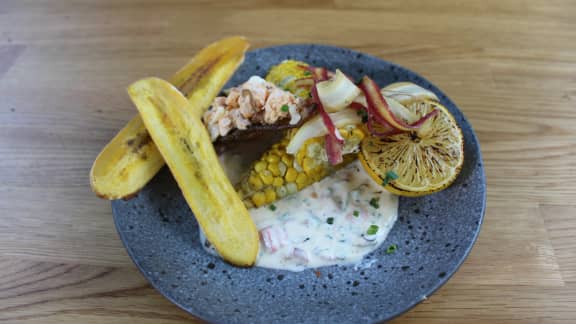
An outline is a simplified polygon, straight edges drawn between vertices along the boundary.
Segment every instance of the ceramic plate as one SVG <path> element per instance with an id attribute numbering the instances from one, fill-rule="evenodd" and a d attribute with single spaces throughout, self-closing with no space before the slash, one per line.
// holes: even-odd
<path id="1" fill-rule="evenodd" d="M 351 323 L 376 322 L 390 319 L 406 311 L 427 298 L 450 278 L 463 262 L 470 251 L 478 235 L 484 214 L 486 194 L 485 178 L 478 141 L 469 123 L 453 102 L 429 81 L 405 68 L 378 58 L 347 49 L 316 45 L 288 45 L 261 49 L 247 53 L 246 60 L 229 82 L 229 86 L 237 85 L 254 75 L 264 76 L 270 67 L 286 59 L 295 59 L 332 69 L 339 68 L 357 80 L 364 75 L 370 76 L 381 86 L 398 81 L 411 81 L 435 92 L 443 104 L 452 112 L 463 132 L 464 138 L 465 159 L 462 171 L 455 183 L 445 191 L 419 198 L 400 198 L 399 218 L 386 241 L 378 250 L 368 256 L 370 267 L 333 266 L 299 272 L 279 271 L 260 268 L 243 269 L 234 267 L 204 252 L 200 244 L 197 223 L 169 172 L 165 167 L 133 200 L 112 202 L 112 210 L 119 234 L 134 262 L 151 284 L 171 301 L 195 316 L 211 322 L 249 323 Z M 399 246 L 395 254 L 385 254 L 386 247 L 392 244 Z"/>

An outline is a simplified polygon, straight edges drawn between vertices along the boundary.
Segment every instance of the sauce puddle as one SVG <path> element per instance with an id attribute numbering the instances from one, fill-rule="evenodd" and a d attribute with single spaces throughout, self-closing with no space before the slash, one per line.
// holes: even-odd
<path id="1" fill-rule="evenodd" d="M 256 266 L 274 269 L 297 271 L 331 265 L 360 263 L 364 256 L 378 248 L 384 241 L 396 221 L 398 212 L 398 198 L 377 185 L 365 172 L 357 161 L 295 194 L 278 201 L 273 204 L 250 210 L 251 215 L 260 233 L 260 249 Z M 214 249 L 208 245 L 202 232 L 201 241 L 208 252 L 215 254 Z"/>

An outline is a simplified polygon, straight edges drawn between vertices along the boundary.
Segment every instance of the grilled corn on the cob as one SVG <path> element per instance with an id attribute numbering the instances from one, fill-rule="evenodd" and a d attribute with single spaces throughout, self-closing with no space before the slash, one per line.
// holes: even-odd
<path id="1" fill-rule="evenodd" d="M 344 162 L 335 167 L 329 163 L 324 146 L 324 137 L 310 138 L 294 156 L 286 152 L 286 147 L 296 130 L 291 130 L 280 142 L 273 145 L 260 159 L 253 163 L 248 173 L 243 176 L 237 188 L 240 196 L 248 208 L 258 207 L 271 203 L 288 195 L 293 194 L 322 179 L 338 168 L 356 159 L 356 152 L 358 145 L 364 137 L 364 132 L 354 125 L 339 129 L 345 140 L 345 150 L 352 153 L 344 156 Z"/>
<path id="2" fill-rule="evenodd" d="M 260 159 L 253 163 L 250 169 L 242 178 L 236 188 L 247 208 L 259 207 L 271 203 L 288 195 L 293 194 L 322 179 L 338 168 L 356 159 L 356 154 L 359 144 L 365 135 L 362 129 L 355 125 L 349 125 L 338 129 L 345 140 L 344 153 L 352 153 L 344 155 L 344 162 L 337 166 L 332 166 L 328 161 L 325 146 L 324 137 L 319 137 L 308 139 L 295 155 L 286 153 L 286 147 L 298 129 L 289 130 L 281 141 L 273 145 Z M 297 86 L 294 81 L 309 76 L 309 72 L 302 68 L 307 63 L 291 60 L 286 60 L 271 68 L 265 79 L 271 82 L 303 98 L 309 98 L 309 89 Z"/>

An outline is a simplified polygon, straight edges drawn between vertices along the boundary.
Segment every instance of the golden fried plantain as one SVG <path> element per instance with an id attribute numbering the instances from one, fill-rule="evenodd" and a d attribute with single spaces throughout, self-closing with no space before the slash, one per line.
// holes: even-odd
<path id="1" fill-rule="evenodd" d="M 246 208 L 230 182 L 220 164 L 209 135 L 200 117 L 195 115 L 194 102 L 190 102 L 174 87 L 166 81 L 156 78 L 148 78 L 133 83 L 128 89 L 129 95 L 138 109 L 146 127 L 177 182 L 185 198 L 195 215 L 208 240 L 212 243 L 221 256 L 230 263 L 240 266 L 253 266 L 259 249 L 258 232 Z"/>
<path id="2" fill-rule="evenodd" d="M 160 169 L 165 163 L 150 137 L 139 116 L 136 116 L 106 145 L 93 164 L 90 174 L 91 187 L 99 197 L 107 199 L 126 199 L 135 195 Z M 197 116 L 201 116 L 244 59 L 244 55 L 249 45 L 244 37 L 231 37 L 223 39 L 208 46 L 199 52 L 181 69 L 172 77 L 171 83 L 179 89 L 193 104 L 188 107 Z"/>

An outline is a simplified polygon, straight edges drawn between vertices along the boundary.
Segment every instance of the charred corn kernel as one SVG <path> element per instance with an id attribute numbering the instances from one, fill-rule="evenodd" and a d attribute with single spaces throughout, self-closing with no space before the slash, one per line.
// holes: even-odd
<path id="1" fill-rule="evenodd" d="M 304 173 L 299 173 L 296 179 L 296 183 L 298 187 L 299 191 L 300 190 L 305 187 L 308 183 L 308 176 Z"/>
<path id="2" fill-rule="evenodd" d="M 303 161 L 303 160 L 306 156 L 307 155 L 307 151 L 303 149 L 300 149 L 296 154 L 295 156 L 297 161 Z M 307 147 L 306 144 L 302 147 Z"/>
<path id="3" fill-rule="evenodd" d="M 257 172 L 262 172 L 266 169 L 267 165 L 267 163 L 263 161 L 258 161 L 254 166 L 254 170 Z"/>
<path id="4" fill-rule="evenodd" d="M 308 173 L 306 174 L 311 174 L 314 170 L 314 169 L 317 164 L 318 163 L 311 158 L 307 157 L 305 158 L 304 159 L 303 164 L 302 164 L 304 172 Z"/>
<path id="5" fill-rule="evenodd" d="M 274 178 L 272 174 L 269 170 L 264 170 L 260 173 L 260 177 L 262 181 L 265 185 L 269 185 L 272 184 Z"/>
<path id="6" fill-rule="evenodd" d="M 257 207 L 259 207 L 265 204 L 266 204 L 266 196 L 264 192 L 257 192 L 252 196 L 252 200 L 253 204 Z"/>
<path id="7" fill-rule="evenodd" d="M 278 177 L 276 177 L 275 179 L 274 177 L 273 186 L 275 187 L 279 187 L 283 185 L 284 184 L 284 180 L 282 178 Z"/>
<path id="8" fill-rule="evenodd" d="M 251 175 L 249 178 L 249 182 L 251 186 L 255 189 L 261 189 L 264 185 L 262 181 L 259 176 L 255 175 Z"/>
<path id="9" fill-rule="evenodd" d="M 275 176 L 279 176 L 280 174 L 279 162 L 274 162 L 276 163 L 270 163 L 268 166 L 268 170 Z"/>
<path id="10" fill-rule="evenodd" d="M 289 168 L 286 173 L 285 178 L 288 183 L 290 183 L 295 182 L 298 175 L 298 172 L 293 168 Z"/>
<path id="11" fill-rule="evenodd" d="M 276 199 L 276 193 L 274 189 L 272 188 L 267 188 L 264 193 L 265 193 L 266 203 L 270 203 L 275 201 Z"/>
<path id="12" fill-rule="evenodd" d="M 298 173 L 303 172 L 303 170 L 300 163 L 296 160 L 293 162 L 293 166 L 294 168 Z"/>
<path id="13" fill-rule="evenodd" d="M 283 177 L 285 175 L 287 168 L 286 164 L 282 163 L 284 162 L 279 162 L 278 165 L 279 172 L 279 176 Z"/>
<path id="14" fill-rule="evenodd" d="M 282 156 L 282 162 L 286 165 L 291 165 L 293 161 L 293 157 L 291 155 L 287 154 L 283 155 Z"/>
<path id="15" fill-rule="evenodd" d="M 277 164 L 280 160 L 279 156 L 278 156 L 274 154 L 270 154 L 266 159 L 269 164 Z"/>

